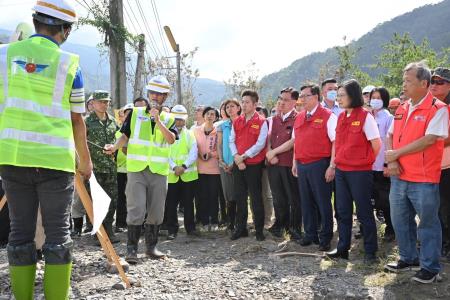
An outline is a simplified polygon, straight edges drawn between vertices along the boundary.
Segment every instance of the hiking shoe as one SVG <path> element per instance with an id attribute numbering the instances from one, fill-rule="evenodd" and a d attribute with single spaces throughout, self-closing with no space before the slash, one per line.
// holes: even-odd
<path id="1" fill-rule="evenodd" d="M 439 273 L 434 273 L 422 268 L 410 279 L 413 281 L 419 282 L 424 284 L 436 282 L 434 281 L 440 281 L 441 279 Z"/>
<path id="2" fill-rule="evenodd" d="M 389 263 L 385 265 L 384 270 L 387 271 L 397 273 L 409 271 L 419 271 L 420 269 L 420 264 L 418 260 L 416 260 L 412 263 L 407 263 L 401 260 L 400 260 L 396 263 Z"/>

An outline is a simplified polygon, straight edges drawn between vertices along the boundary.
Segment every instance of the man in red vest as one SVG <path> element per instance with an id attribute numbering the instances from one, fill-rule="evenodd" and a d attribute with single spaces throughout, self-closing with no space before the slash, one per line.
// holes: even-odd
<path id="1" fill-rule="evenodd" d="M 411 63 L 404 69 L 403 82 L 403 91 L 410 99 L 401 105 L 396 111 L 393 124 L 390 129 L 387 144 L 386 159 L 391 180 L 390 200 L 392 221 L 399 249 L 400 259 L 397 263 L 388 264 L 384 267 L 389 271 L 396 272 L 415 269 L 419 271 L 411 279 L 423 283 L 431 283 L 438 279 L 441 268 L 439 260 L 441 254 L 442 238 L 441 227 L 438 215 L 439 207 L 439 184 L 441 172 L 441 164 L 445 139 L 448 135 L 449 118 L 447 105 L 432 96 L 430 91 L 431 71 L 422 63 Z M 419 255 L 416 244 L 417 238 L 421 244 Z M 415 219 L 416 213 L 421 221 L 417 227 Z"/>
<path id="2" fill-rule="evenodd" d="M 296 101 L 298 100 L 299 92 L 292 88 L 287 88 L 281 91 L 279 103 L 279 108 L 280 114 L 276 115 L 272 118 L 272 125 L 269 134 L 267 151 L 266 156 L 268 164 L 268 169 L 269 181 L 274 203 L 275 218 L 275 222 L 269 230 L 275 237 L 282 237 L 284 229 L 290 236 L 291 240 L 301 240 L 301 227 L 302 223 L 300 205 L 300 198 L 296 179 L 291 172 L 293 160 L 293 141 L 291 138 L 297 113 L 295 110 Z"/>
<path id="3" fill-rule="evenodd" d="M 319 104 L 320 94 L 319 86 L 315 85 L 306 85 L 301 88 L 301 93 L 300 98 L 304 99 L 304 106 L 305 110 L 300 113 L 295 120 L 293 138 L 295 141 L 294 147 L 295 151 L 294 164 L 292 169 L 294 174 L 298 175 L 298 184 L 302 201 L 301 201 L 305 235 L 299 245 L 308 246 L 314 243 L 319 245 L 319 251 L 330 251 L 330 244 L 333 234 L 333 223 L 331 199 L 332 191 L 332 183 L 335 174 L 334 163 L 334 143 L 336 132 L 337 116 L 330 110 Z M 321 223 L 319 237 L 317 229 L 319 221 Z M 319 212 L 320 220 L 317 220 L 317 208 Z"/>
<path id="4" fill-rule="evenodd" d="M 251 90 L 245 90 L 242 94 L 242 114 L 234 120 L 229 142 L 231 151 L 234 158 L 233 174 L 234 192 L 237 207 L 236 214 L 236 227 L 230 239 L 235 240 L 241 237 L 248 236 L 247 225 L 248 210 L 247 197 L 250 196 L 250 200 L 253 213 L 253 217 L 256 233 L 256 239 L 262 242 L 265 238 L 263 233 L 264 225 L 264 209 L 262 199 L 262 169 L 265 158 L 268 127 L 266 120 L 256 112 L 259 99 L 258 93 Z"/>

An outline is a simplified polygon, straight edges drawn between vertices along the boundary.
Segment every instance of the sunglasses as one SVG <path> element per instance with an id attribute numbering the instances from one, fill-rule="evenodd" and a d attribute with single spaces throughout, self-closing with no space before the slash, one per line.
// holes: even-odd
<path id="1" fill-rule="evenodd" d="M 439 80 L 431 79 L 431 85 L 443 85 L 447 83 L 449 82 L 443 79 Z"/>

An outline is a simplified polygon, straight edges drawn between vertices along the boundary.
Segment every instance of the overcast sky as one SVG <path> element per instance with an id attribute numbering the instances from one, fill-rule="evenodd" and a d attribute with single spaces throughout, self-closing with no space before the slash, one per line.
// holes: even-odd
<path id="1" fill-rule="evenodd" d="M 291 0 L 268 1 L 264 0 L 229 0 L 225 1 L 199 0 L 188 1 L 184 0 L 155 0 L 162 26 L 169 25 L 183 52 L 198 46 L 199 50 L 194 62 L 203 77 L 221 81 L 230 77 L 232 71 L 246 68 L 252 61 L 256 63 L 261 75 L 269 74 L 287 66 L 293 61 L 312 52 L 321 51 L 334 46 L 343 44 L 342 38 L 346 35 L 348 41 L 360 37 L 378 24 L 423 5 L 440 2 L 440 0 L 348 0 L 338 1 L 328 0 L 324 1 L 316 0 L 309 1 Z M 30 14 L 35 0 L 0 0 L 0 28 L 13 30 L 19 21 L 31 21 Z M 102 39 L 94 28 L 84 27 L 72 33 L 70 42 L 94 46 Z M 161 39 L 158 33 L 150 0 L 139 0 L 160 52 L 164 52 Z M 130 10 L 134 11 L 137 20 L 132 21 L 139 32 L 139 24 L 145 31 L 143 22 L 136 4 L 138 0 L 123 0 L 131 18 L 135 19 Z M 135 31 L 125 12 L 126 25 L 131 32 Z M 76 3 L 81 15 L 86 15 L 87 11 Z M 172 55 L 170 45 L 166 45 Z M 89 4 L 93 0 L 86 0 Z"/>

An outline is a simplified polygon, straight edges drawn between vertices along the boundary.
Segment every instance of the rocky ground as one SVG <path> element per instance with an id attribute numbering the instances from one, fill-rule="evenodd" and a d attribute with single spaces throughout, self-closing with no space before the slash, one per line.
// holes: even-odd
<path id="1" fill-rule="evenodd" d="M 170 242 L 161 237 L 160 249 L 170 253 L 169 259 L 158 261 L 146 259 L 141 253 L 142 259 L 138 265 L 130 267 L 128 275 L 134 287 L 125 290 L 117 274 L 107 274 L 105 267 L 105 258 L 100 248 L 96 246 L 92 238 L 85 236 L 76 240 L 71 299 L 272 299 L 450 299 L 450 283 L 448 279 L 449 265 L 443 263 L 442 281 L 428 286 L 410 282 L 411 274 L 396 275 L 384 273 L 382 266 L 388 260 L 396 260 L 396 250 L 393 245 L 380 243 L 381 264 L 368 268 L 363 264 L 362 241 L 355 240 L 352 248 L 350 261 L 330 261 L 317 256 L 298 255 L 282 257 L 275 255 L 275 251 L 279 250 L 318 254 L 317 246 L 301 247 L 291 242 L 285 242 L 281 239 L 273 239 L 268 232 L 265 242 L 257 242 L 253 233 L 247 238 L 231 241 L 226 230 L 213 233 L 204 233 L 201 237 L 191 238 L 180 232 L 176 240 Z M 6 254 L 5 249 L 0 249 L 0 299 L 11 299 Z M 36 299 L 43 299 L 42 284 L 43 266 L 39 266 L 36 287 Z M 115 246 L 117 253 L 123 258 L 126 250 L 126 233 L 120 233 L 122 243 Z M 140 241 L 140 253 L 144 250 L 143 240 Z"/>

